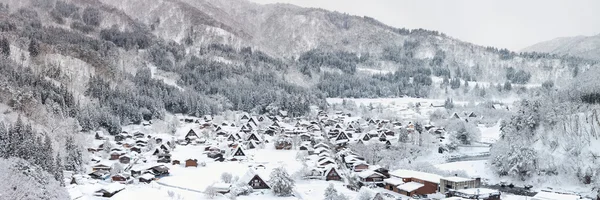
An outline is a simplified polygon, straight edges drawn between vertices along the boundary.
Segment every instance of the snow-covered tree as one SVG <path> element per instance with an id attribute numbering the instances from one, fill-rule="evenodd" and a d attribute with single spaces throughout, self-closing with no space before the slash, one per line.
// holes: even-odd
<path id="1" fill-rule="evenodd" d="M 65 188 L 48 173 L 40 168 L 22 159 L 16 158 L 12 158 L 6 159 L 0 158 L 0 169 L 2 169 L 2 173 L 0 173 L 0 180 L 11 180 L 9 181 L 4 181 L 0 186 L 0 191 L 2 191 L 1 199 L 32 199 L 55 200 L 60 200 L 69 199 L 69 195 Z"/>
<path id="2" fill-rule="evenodd" d="M 480 130 L 472 123 L 468 123 L 462 120 L 458 119 L 454 119 L 448 121 L 444 124 L 449 134 L 451 135 L 450 140 L 455 143 L 459 144 L 468 145 L 474 142 L 478 141 L 481 136 Z"/>
<path id="3" fill-rule="evenodd" d="M 232 174 L 227 172 L 223 172 L 221 175 L 221 180 L 225 183 L 230 183 L 232 182 L 232 178 L 233 178 Z"/>
<path id="4" fill-rule="evenodd" d="M 208 197 L 206 198 L 212 199 L 216 197 L 218 193 L 216 189 L 213 185 L 211 185 L 207 187 L 206 188 L 204 192 L 204 194 Z"/>
<path id="5" fill-rule="evenodd" d="M 337 200 L 338 195 L 337 191 L 334 186 L 334 185 L 330 183 L 328 187 L 325 190 L 324 196 L 324 200 Z"/>
<path id="6" fill-rule="evenodd" d="M 283 167 L 278 167 L 274 169 L 273 170 L 270 175 L 269 185 L 270 185 L 272 191 L 278 196 L 289 196 L 292 194 L 294 186 L 295 186 L 295 182 Z"/>
<path id="7" fill-rule="evenodd" d="M 121 164 L 117 162 L 113 164 L 111 168 L 110 173 L 112 175 L 116 175 L 123 172 L 124 169 L 122 164 Z"/>
<path id="8" fill-rule="evenodd" d="M 540 102 L 523 100 L 519 105 L 519 110 L 516 115 L 512 116 L 509 121 L 503 121 L 501 125 L 501 134 L 500 139 L 491 149 L 492 164 L 499 175 L 510 175 L 524 180 L 534 174 L 538 168 L 538 153 L 531 146 L 535 139 L 536 130 L 540 125 L 541 121 L 541 106 Z"/>
<path id="9" fill-rule="evenodd" d="M 240 182 L 236 182 L 236 183 L 232 185 L 230 192 L 233 196 L 247 195 L 253 192 L 253 188 L 251 187 L 246 183 Z"/>
<path id="10" fill-rule="evenodd" d="M 358 195 L 358 200 L 372 200 L 373 197 L 370 193 L 365 190 L 361 190 Z"/>

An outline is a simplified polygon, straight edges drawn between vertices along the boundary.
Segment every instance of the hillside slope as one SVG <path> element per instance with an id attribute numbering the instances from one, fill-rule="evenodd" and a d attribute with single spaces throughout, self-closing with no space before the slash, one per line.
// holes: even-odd
<path id="1" fill-rule="evenodd" d="M 600 34 L 593 36 L 587 36 L 565 37 L 558 38 L 551 40 L 538 43 L 528 47 L 521 50 L 523 52 L 542 52 L 556 54 L 576 56 L 588 59 L 600 60 Z"/>
<path id="2" fill-rule="evenodd" d="M 158 37 L 179 42 L 193 41 L 195 45 L 204 45 L 216 42 L 231 45 L 236 48 L 250 46 L 275 57 L 284 58 L 298 58 L 304 53 L 313 49 L 323 49 L 334 52 L 338 51 L 351 52 L 369 56 L 371 62 L 363 66 L 364 68 L 385 69 L 392 72 L 401 67 L 413 68 L 417 65 L 428 65 L 432 68 L 448 69 L 453 76 L 462 76 L 454 72 L 460 71 L 474 77 L 500 83 L 504 82 L 507 68 L 512 67 L 531 73 L 531 82 L 538 83 L 548 80 L 560 82 L 570 78 L 579 70 L 585 70 L 595 63 L 565 57 L 550 55 L 517 54 L 512 52 L 479 46 L 454 39 L 436 31 L 414 30 L 390 27 L 372 18 L 356 16 L 314 8 L 304 8 L 287 4 L 275 4 L 261 5 L 244 0 L 177 0 L 159 1 L 154 4 L 149 4 L 142 0 L 120 1 L 116 0 L 101 0 L 103 3 L 117 7 L 129 15 L 150 26 L 156 25 L 152 33 Z M 433 64 L 434 60 L 442 60 Z"/>

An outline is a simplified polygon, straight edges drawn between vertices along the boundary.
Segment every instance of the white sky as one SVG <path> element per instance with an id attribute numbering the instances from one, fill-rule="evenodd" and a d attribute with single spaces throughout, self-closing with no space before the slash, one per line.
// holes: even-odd
<path id="1" fill-rule="evenodd" d="M 523 48 L 539 42 L 561 37 L 583 35 L 593 35 L 600 34 L 600 0 L 250 0 L 259 3 L 289 3 L 305 7 L 317 7 L 362 16 L 369 16 L 395 27 L 403 27 L 411 29 L 422 28 L 439 31 L 464 41 L 486 46 L 494 46 L 518 51 Z"/>

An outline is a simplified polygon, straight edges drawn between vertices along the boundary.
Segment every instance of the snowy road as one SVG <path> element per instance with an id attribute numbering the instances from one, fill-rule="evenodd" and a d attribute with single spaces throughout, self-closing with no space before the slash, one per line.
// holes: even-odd
<path id="1" fill-rule="evenodd" d="M 194 192 L 198 193 L 203 194 L 204 192 L 188 188 L 178 187 L 180 186 L 175 186 L 159 182 L 160 181 L 156 181 L 156 183 L 162 186 L 178 189 L 187 191 Z"/>

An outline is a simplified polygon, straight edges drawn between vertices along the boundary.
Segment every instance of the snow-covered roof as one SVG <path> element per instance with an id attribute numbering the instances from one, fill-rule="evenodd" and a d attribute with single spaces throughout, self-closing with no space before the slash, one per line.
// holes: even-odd
<path id="1" fill-rule="evenodd" d="M 409 182 L 398 186 L 397 188 L 400 190 L 408 192 L 411 192 L 416 190 L 424 186 L 425 185 L 417 182 Z"/>
<path id="2" fill-rule="evenodd" d="M 217 190 L 224 191 L 231 189 L 229 188 L 231 188 L 231 184 L 225 183 L 216 183 L 211 186 Z"/>
<path id="3" fill-rule="evenodd" d="M 540 191 L 532 198 L 530 199 L 535 200 L 573 200 L 580 199 L 580 196 L 575 195 L 571 194 L 561 194 L 552 192 Z"/>
<path id="4" fill-rule="evenodd" d="M 466 178 L 454 176 L 455 177 L 444 177 L 441 179 L 447 180 L 453 182 L 465 182 L 475 180 L 471 178 Z"/>
<path id="5" fill-rule="evenodd" d="M 389 172 L 391 173 L 390 174 L 390 175 L 395 177 L 406 178 L 415 178 L 434 183 L 438 183 L 439 184 L 442 177 L 442 176 L 435 174 L 428 173 L 416 171 L 400 169 Z"/>
<path id="6" fill-rule="evenodd" d="M 107 185 L 103 187 L 102 186 L 102 191 L 103 190 L 109 193 L 114 193 L 121 190 L 125 189 L 125 185 L 120 183 L 112 183 Z"/>
<path id="7" fill-rule="evenodd" d="M 151 180 L 155 178 L 155 176 L 149 173 L 146 173 L 138 177 L 146 180 Z"/>
<path id="8" fill-rule="evenodd" d="M 74 187 L 70 187 L 69 189 L 68 187 L 68 192 L 71 200 L 79 199 L 79 198 L 83 197 L 83 194 L 78 188 Z"/>
<path id="9" fill-rule="evenodd" d="M 388 184 L 397 186 L 405 183 L 401 178 L 397 178 L 393 177 L 392 178 L 384 179 L 384 182 Z"/>
<path id="10" fill-rule="evenodd" d="M 373 175 L 383 176 L 383 175 L 379 173 L 372 170 L 366 170 L 362 171 L 356 174 L 361 178 L 366 178 Z"/>
<path id="11" fill-rule="evenodd" d="M 258 175 L 267 185 L 270 178 L 270 171 L 269 171 L 265 168 L 266 169 L 260 168 L 256 169 L 252 168 L 249 168 L 247 172 L 239 180 L 245 183 L 246 183 L 250 182 L 255 175 Z"/>
<path id="12" fill-rule="evenodd" d="M 334 163 L 336 162 L 332 159 L 328 157 L 324 157 L 324 159 L 318 162 L 319 165 L 323 165 L 324 164 L 328 161 L 332 163 Z"/>

